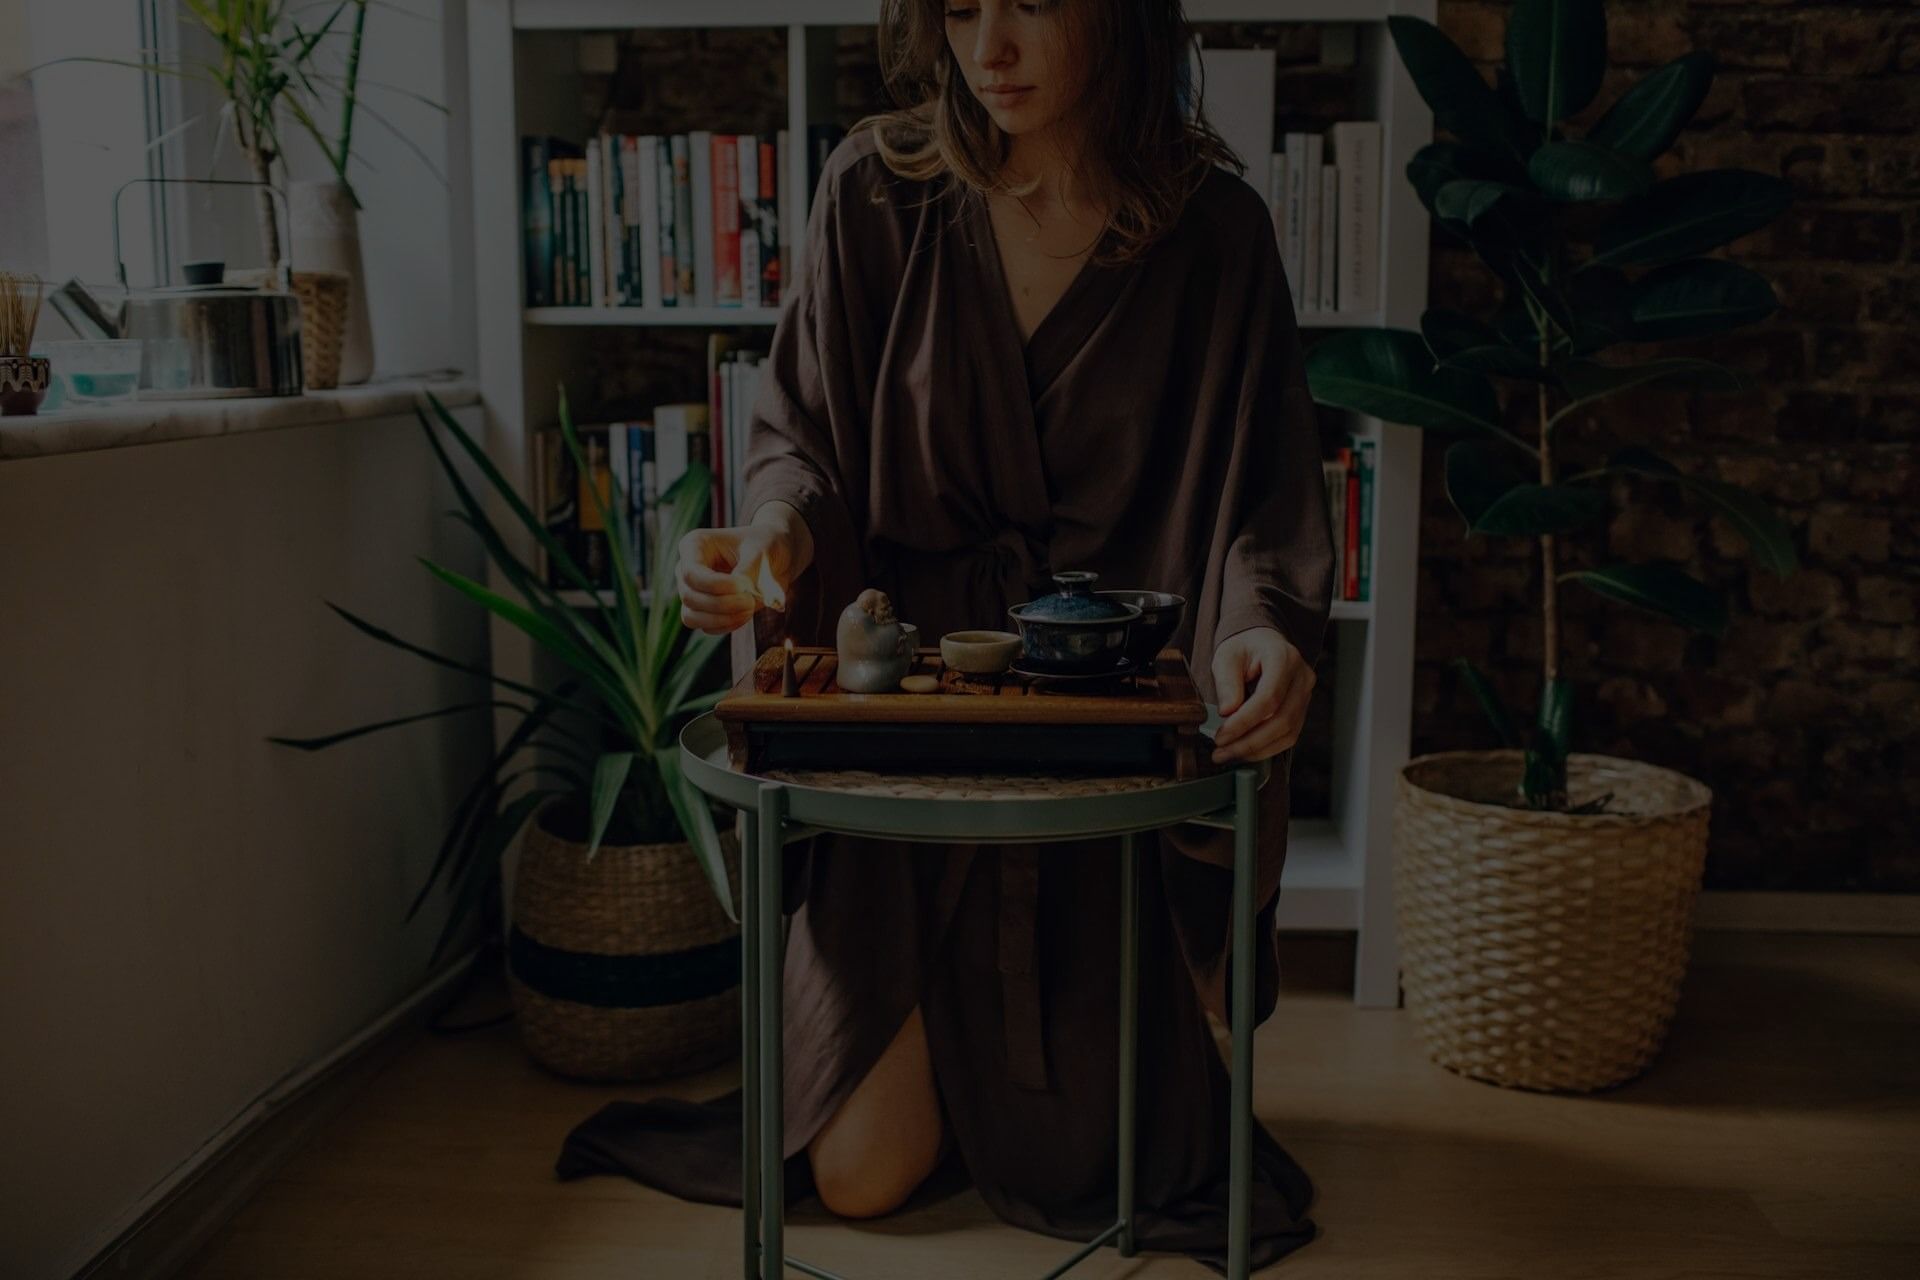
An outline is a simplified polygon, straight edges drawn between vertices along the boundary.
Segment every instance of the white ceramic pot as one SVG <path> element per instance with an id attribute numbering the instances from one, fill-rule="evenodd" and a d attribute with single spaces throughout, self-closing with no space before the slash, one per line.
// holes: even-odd
<path id="1" fill-rule="evenodd" d="M 358 214 L 345 186 L 335 180 L 292 182 L 290 192 L 291 260 L 296 270 L 342 272 L 349 278 L 347 327 L 341 349 L 338 381 L 342 385 L 356 385 L 367 381 L 374 369 L 373 344 L 364 268 L 358 232 Z"/>

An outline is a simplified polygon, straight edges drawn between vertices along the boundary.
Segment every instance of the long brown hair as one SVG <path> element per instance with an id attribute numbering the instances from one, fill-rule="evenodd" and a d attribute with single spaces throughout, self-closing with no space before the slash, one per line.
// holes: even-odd
<path id="1" fill-rule="evenodd" d="M 1196 108 L 1190 119 L 1182 107 L 1181 80 L 1192 37 L 1181 0 L 1054 0 L 1064 7 L 1068 36 L 1086 52 L 1085 90 L 1071 110 L 1084 138 L 1077 177 L 1112 210 L 1095 259 L 1112 265 L 1136 259 L 1175 226 L 1188 200 L 1217 162 L 1244 174 L 1245 165 Z M 882 72 L 898 109 L 866 115 L 852 129 L 873 128 L 877 151 L 893 173 L 916 182 L 943 178 L 978 193 L 1029 194 L 1037 184 L 1015 185 L 1002 173 L 1012 145 L 971 92 L 947 42 L 943 0 L 883 0 L 878 36 Z"/>

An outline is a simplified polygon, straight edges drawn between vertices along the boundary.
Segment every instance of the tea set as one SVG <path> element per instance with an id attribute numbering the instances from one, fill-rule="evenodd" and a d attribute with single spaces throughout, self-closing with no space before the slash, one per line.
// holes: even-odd
<path id="1" fill-rule="evenodd" d="M 990 677 L 1009 672 L 1042 683 L 1103 683 L 1151 666 L 1156 656 L 1179 627 L 1186 600 L 1171 593 L 1140 590 L 1093 590 L 1099 575 L 1089 571 L 1065 571 L 1051 575 L 1060 590 L 1007 610 L 1019 632 L 964 630 L 942 636 L 939 647 L 945 668 L 969 677 Z M 897 618 L 887 594 L 869 587 L 842 612 L 836 627 L 837 682 L 842 692 L 879 693 L 898 690 L 911 669 L 919 642 L 918 628 Z"/>

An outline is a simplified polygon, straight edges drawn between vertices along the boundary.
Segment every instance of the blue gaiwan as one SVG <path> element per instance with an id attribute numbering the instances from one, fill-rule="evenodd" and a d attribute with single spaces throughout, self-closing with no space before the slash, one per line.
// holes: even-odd
<path id="1" fill-rule="evenodd" d="M 1009 616 L 1019 628 L 1026 663 L 1038 669 L 1066 674 L 1097 673 L 1118 667 L 1125 658 L 1131 626 L 1141 616 L 1141 607 L 1094 593 L 1093 586 L 1099 575 L 1088 571 L 1067 571 L 1051 575 L 1061 591 L 1009 609 Z"/>

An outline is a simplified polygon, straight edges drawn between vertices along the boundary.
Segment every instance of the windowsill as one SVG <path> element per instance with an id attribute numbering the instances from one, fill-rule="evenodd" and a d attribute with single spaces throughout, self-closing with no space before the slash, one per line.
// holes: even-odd
<path id="1" fill-rule="evenodd" d="M 130 402 L 123 405 L 75 407 L 31 416 L 0 416 L 0 460 L 11 460 L 410 414 L 417 405 L 425 406 L 424 392 L 430 392 L 450 408 L 479 402 L 476 384 L 461 376 L 439 378 L 404 378 L 330 391 L 307 392 L 299 396 Z"/>

